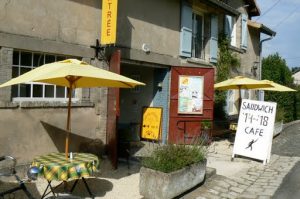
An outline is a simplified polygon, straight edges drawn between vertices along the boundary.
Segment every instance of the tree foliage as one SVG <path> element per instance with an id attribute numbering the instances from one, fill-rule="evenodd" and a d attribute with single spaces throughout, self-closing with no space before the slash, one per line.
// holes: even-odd
<path id="1" fill-rule="evenodd" d="M 270 55 L 262 60 L 262 79 L 267 79 L 275 82 L 289 87 L 293 87 L 293 80 L 292 73 L 288 67 L 285 60 L 277 53 Z M 282 114 L 283 118 L 277 118 L 277 120 L 282 119 L 286 122 L 292 121 L 294 120 L 295 110 L 294 97 L 294 93 L 288 92 L 277 92 L 265 91 L 265 101 L 270 101 L 277 102 L 277 108 L 278 116 Z"/>

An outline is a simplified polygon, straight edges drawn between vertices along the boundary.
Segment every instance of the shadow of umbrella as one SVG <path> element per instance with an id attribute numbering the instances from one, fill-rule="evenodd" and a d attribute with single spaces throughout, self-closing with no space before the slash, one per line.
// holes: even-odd
<path id="1" fill-rule="evenodd" d="M 72 139 L 72 143 L 70 146 L 70 151 L 77 152 L 81 152 L 92 153 L 96 155 L 100 158 L 103 153 L 104 149 L 104 145 L 102 141 L 98 139 L 93 139 L 71 133 L 70 134 L 70 139 Z M 53 141 L 56 147 L 59 152 L 64 152 L 64 143 L 66 134 L 66 130 L 62 129 L 43 121 L 41 121 L 42 124 L 45 129 Z"/>

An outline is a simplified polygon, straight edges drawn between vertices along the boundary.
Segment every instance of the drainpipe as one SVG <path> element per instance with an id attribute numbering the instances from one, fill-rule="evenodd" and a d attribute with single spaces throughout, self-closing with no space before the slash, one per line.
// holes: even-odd
<path id="1" fill-rule="evenodd" d="M 263 42 L 273 39 L 274 35 L 271 36 L 271 37 L 261 40 L 259 46 L 259 80 L 263 79 L 262 78 L 262 56 L 261 58 L 262 54 L 262 46 Z M 263 90 L 259 90 L 259 101 L 264 101 L 264 92 Z"/>

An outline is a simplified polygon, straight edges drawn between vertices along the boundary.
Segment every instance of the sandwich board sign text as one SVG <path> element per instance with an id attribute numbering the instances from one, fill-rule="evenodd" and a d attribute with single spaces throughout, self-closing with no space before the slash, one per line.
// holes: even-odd
<path id="1" fill-rule="evenodd" d="M 265 163 L 269 161 L 271 150 L 273 136 L 273 132 L 276 112 L 276 103 L 272 102 L 258 101 L 253 100 L 243 99 L 241 104 L 238 122 L 237 132 L 236 133 L 232 157 L 234 158 L 235 155 L 240 155 L 256 159 L 261 160 Z"/>

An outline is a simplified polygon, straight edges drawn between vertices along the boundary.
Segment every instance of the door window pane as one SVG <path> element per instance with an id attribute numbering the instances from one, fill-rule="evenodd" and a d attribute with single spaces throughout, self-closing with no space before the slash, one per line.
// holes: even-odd
<path id="1" fill-rule="evenodd" d="M 12 67 L 12 78 L 18 77 L 19 75 L 19 67 Z"/>
<path id="2" fill-rule="evenodd" d="M 65 87 L 60 86 L 56 86 L 56 97 L 59 98 L 65 98 Z"/>
<path id="3" fill-rule="evenodd" d="M 31 97 L 31 93 L 30 95 L 31 91 L 31 85 L 29 84 L 21 84 L 20 87 L 20 97 Z"/>
<path id="4" fill-rule="evenodd" d="M 40 66 L 44 64 L 44 55 L 43 54 L 35 53 L 34 54 L 34 62 L 33 66 L 36 67 Z"/>
<path id="5" fill-rule="evenodd" d="M 45 64 L 55 62 L 55 56 L 53 55 L 45 55 Z"/>
<path id="6" fill-rule="evenodd" d="M 30 68 L 20 68 L 20 75 L 21 75 L 25 73 L 30 71 L 32 69 Z"/>
<path id="7" fill-rule="evenodd" d="M 39 98 L 43 97 L 43 85 L 38 85 L 34 84 L 33 87 L 33 97 L 41 97 Z"/>
<path id="8" fill-rule="evenodd" d="M 19 65 L 19 51 L 13 51 L 13 65 Z"/>
<path id="9" fill-rule="evenodd" d="M 62 56 L 57 56 L 56 61 L 61 61 L 66 59 L 66 57 Z"/>
<path id="10" fill-rule="evenodd" d="M 21 52 L 21 65 L 24 66 L 32 66 L 32 53 L 28 52 Z"/>
<path id="11" fill-rule="evenodd" d="M 12 92 L 11 90 L 12 93 L 11 94 L 12 98 L 18 97 L 18 89 L 19 85 L 13 85 L 12 88 Z"/>
<path id="12" fill-rule="evenodd" d="M 45 85 L 45 97 L 53 98 L 54 96 L 54 86 L 52 85 Z"/>

